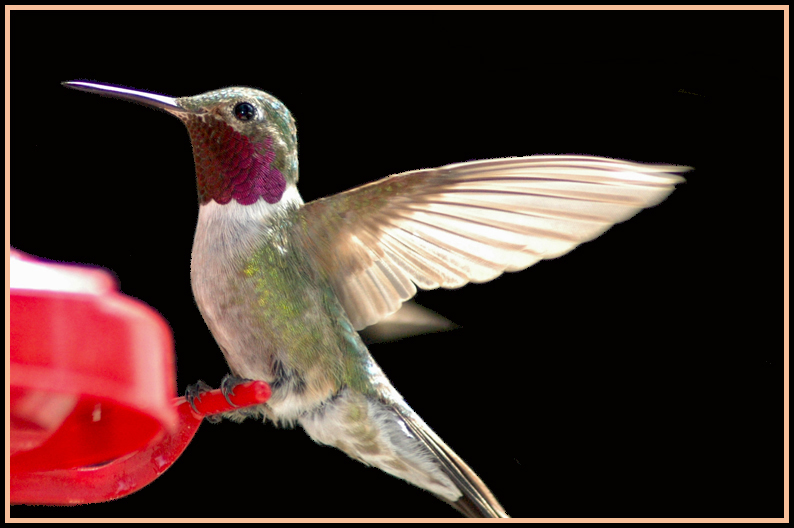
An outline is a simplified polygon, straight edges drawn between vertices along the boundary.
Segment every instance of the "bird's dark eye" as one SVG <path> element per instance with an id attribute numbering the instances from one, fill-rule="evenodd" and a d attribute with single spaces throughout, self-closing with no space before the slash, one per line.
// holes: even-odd
<path id="1" fill-rule="evenodd" d="M 236 104 L 233 111 L 236 118 L 241 121 L 248 121 L 252 119 L 256 116 L 256 111 L 255 107 L 251 104 L 247 102 L 243 102 Z"/>

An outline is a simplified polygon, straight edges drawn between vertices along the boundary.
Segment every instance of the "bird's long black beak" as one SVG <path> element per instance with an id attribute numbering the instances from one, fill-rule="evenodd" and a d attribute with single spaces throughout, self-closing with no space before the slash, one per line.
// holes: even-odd
<path id="1" fill-rule="evenodd" d="M 177 99 L 163 95 L 136 90 L 118 86 L 80 81 L 67 81 L 61 85 L 71 88 L 82 91 L 139 103 L 151 107 L 164 110 L 178 117 L 183 115 L 193 113 L 179 105 Z"/>

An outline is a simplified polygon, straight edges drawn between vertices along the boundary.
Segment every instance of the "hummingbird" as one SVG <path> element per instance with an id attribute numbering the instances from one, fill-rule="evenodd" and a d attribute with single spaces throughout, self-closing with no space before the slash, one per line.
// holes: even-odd
<path id="1" fill-rule="evenodd" d="M 299 193 L 296 123 L 284 104 L 268 93 L 248 87 L 229 87 L 190 97 L 177 98 L 105 84 L 72 80 L 66 87 L 134 102 L 166 111 L 180 119 L 188 129 L 194 155 L 199 211 L 191 258 L 191 286 L 198 307 L 232 372 L 221 384 L 227 394 L 240 379 L 264 380 L 272 386 L 271 400 L 232 419 L 256 415 L 288 428 L 299 424 L 315 442 L 336 447 L 352 458 L 423 488 L 470 517 L 508 517 L 507 513 L 476 473 L 409 407 L 374 360 L 357 332 L 393 314 L 420 289 L 450 288 L 489 281 L 506 272 L 520 271 L 543 259 L 558 257 L 667 197 L 689 167 L 644 164 L 601 157 L 574 155 L 549 155 L 481 160 L 397 174 L 305 204 Z"/>

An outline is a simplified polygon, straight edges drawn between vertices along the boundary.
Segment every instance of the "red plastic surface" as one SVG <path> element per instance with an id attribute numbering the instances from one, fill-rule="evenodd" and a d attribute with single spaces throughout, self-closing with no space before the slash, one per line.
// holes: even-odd
<path id="1" fill-rule="evenodd" d="M 203 394 L 195 412 L 182 399 L 174 400 L 176 394 L 172 336 L 166 321 L 150 307 L 117 291 L 116 281 L 105 270 L 40 261 L 12 249 L 11 262 L 11 499 L 12 503 L 73 504 L 104 501 L 126 495 L 148 484 L 168 468 L 181 454 L 194 435 L 204 415 L 233 409 L 218 390 Z M 237 386 L 232 401 L 238 406 L 262 403 L 270 396 L 270 387 L 262 381 Z"/>
<path id="2" fill-rule="evenodd" d="M 184 397 L 174 400 L 179 422 L 173 433 L 161 430 L 159 436 L 140 449 L 103 464 L 37 472 L 19 471 L 14 467 L 12 458 L 11 485 L 11 502 L 16 503 L 39 504 L 77 504 L 103 502 L 125 496 L 138 490 L 152 482 L 170 467 L 182 453 L 193 438 L 205 416 L 251 405 L 264 403 L 270 396 L 270 387 L 266 382 L 256 381 L 234 386 L 235 395 L 230 397 L 234 405 L 229 405 L 219 389 L 202 394 L 201 399 L 194 402 L 199 413 L 195 413 Z"/>

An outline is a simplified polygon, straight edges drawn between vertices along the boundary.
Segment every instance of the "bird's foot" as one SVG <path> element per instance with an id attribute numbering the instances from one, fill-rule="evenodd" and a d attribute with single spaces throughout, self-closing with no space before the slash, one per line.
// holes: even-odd
<path id="1" fill-rule="evenodd" d="M 202 380 L 198 380 L 195 384 L 188 385 L 186 389 L 185 396 L 187 401 L 195 412 L 200 414 L 194 403 L 196 400 L 201 401 L 201 394 L 209 391 L 214 390 Z"/>
<path id="2" fill-rule="evenodd" d="M 232 374 L 228 374 L 222 379 L 220 387 L 222 393 L 227 402 L 234 407 L 239 407 L 229 400 L 229 396 L 234 396 L 234 387 L 242 383 L 253 381 L 253 380 L 245 378 L 238 377 Z"/>

